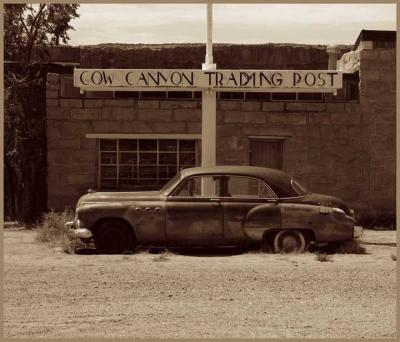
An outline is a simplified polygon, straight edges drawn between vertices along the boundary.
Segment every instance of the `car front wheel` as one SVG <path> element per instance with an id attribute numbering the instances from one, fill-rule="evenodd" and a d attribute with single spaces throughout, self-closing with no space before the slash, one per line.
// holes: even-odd
<path id="1" fill-rule="evenodd" d="M 134 235 L 130 227 L 125 223 L 121 221 L 115 220 L 110 220 L 102 223 L 96 230 L 94 236 L 95 246 L 98 252 L 106 254 L 117 254 L 122 253 L 128 251 L 132 251 L 135 247 L 135 240 Z"/>
<path id="2" fill-rule="evenodd" d="M 278 253 L 301 253 L 305 251 L 306 247 L 306 239 L 302 233 L 302 232 L 294 230 L 283 230 L 278 232 L 275 236 L 274 241 L 274 251 Z"/>

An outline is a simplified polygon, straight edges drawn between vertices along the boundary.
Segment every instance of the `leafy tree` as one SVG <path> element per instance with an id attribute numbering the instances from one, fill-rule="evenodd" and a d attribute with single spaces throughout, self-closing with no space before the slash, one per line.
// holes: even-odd
<path id="1" fill-rule="evenodd" d="M 6 64 L 5 77 L 5 191 L 5 214 L 11 219 L 17 219 L 30 222 L 38 218 L 46 207 L 46 129 L 45 100 L 46 66 L 34 63 L 36 52 L 42 55 L 46 52 L 48 47 L 62 43 L 66 44 L 69 39 L 68 31 L 74 28 L 69 24 L 72 19 L 79 17 L 77 10 L 79 5 L 71 4 L 4 4 L 4 57 L 6 61 L 11 62 Z"/>

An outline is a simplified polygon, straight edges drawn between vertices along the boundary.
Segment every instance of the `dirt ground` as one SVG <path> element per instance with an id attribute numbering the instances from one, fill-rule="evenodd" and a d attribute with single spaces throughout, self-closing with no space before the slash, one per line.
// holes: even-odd
<path id="1" fill-rule="evenodd" d="M 217 251 L 211 255 L 193 252 L 177 254 L 156 255 L 147 253 L 131 255 L 69 255 L 33 241 L 36 232 L 15 228 L 4 230 L 5 265 L 4 294 L 4 333 L 5 337 L 198 337 L 287 337 L 338 337 L 396 337 L 396 261 L 396 231 L 365 231 L 362 240 L 369 254 L 362 255 L 334 254 L 329 262 L 317 262 L 315 254 L 287 255 Z"/>

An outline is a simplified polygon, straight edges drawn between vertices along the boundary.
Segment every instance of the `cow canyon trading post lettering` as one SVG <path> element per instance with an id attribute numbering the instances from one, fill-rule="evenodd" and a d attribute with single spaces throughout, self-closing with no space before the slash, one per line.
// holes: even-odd
<path id="1" fill-rule="evenodd" d="M 223 90 L 248 89 L 266 90 L 270 91 L 286 89 L 295 89 L 299 91 L 310 89 L 316 90 L 321 89 L 325 91 L 342 87 L 342 75 L 341 71 L 303 70 L 292 71 L 286 70 L 221 70 L 215 71 L 193 70 L 182 70 L 166 69 L 162 70 L 146 69 L 142 70 L 138 69 L 76 69 L 74 75 L 74 85 L 82 89 L 97 88 L 144 88 L 148 89 L 155 88 L 215 88 Z"/>

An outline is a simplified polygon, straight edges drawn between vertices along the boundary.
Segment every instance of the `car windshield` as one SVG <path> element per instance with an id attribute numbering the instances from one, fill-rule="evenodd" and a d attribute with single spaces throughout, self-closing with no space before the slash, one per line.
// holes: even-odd
<path id="1" fill-rule="evenodd" d="M 296 193 L 300 196 L 306 195 L 308 192 L 305 187 L 302 186 L 298 181 L 293 178 L 292 177 L 291 183 L 293 188 Z"/>
<path id="2" fill-rule="evenodd" d="M 181 179 L 181 174 L 179 171 L 175 176 L 168 181 L 161 189 L 160 191 L 164 193 L 167 192 L 169 192 L 173 186 L 177 183 L 177 181 Z"/>

